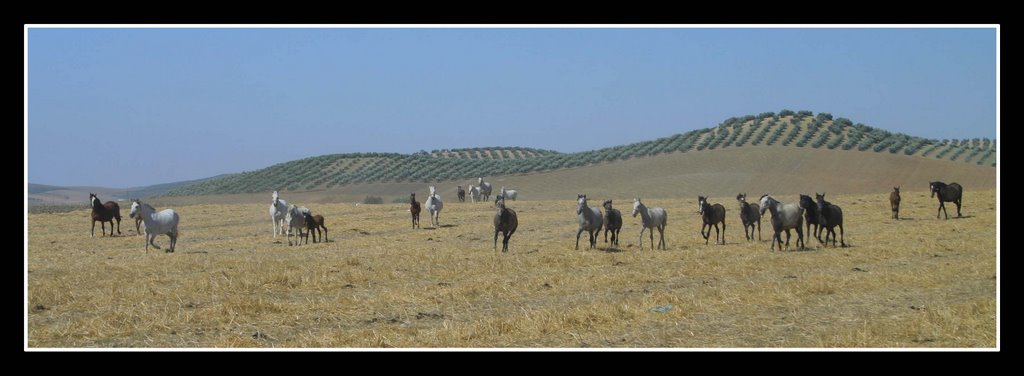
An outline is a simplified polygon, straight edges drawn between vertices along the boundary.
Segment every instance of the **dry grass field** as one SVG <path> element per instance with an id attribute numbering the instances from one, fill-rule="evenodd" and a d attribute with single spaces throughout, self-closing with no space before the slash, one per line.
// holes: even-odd
<path id="1" fill-rule="evenodd" d="M 935 220 L 936 200 L 905 185 L 900 222 L 890 219 L 887 188 L 874 194 L 827 195 L 845 211 L 845 248 L 824 247 L 811 238 L 805 251 L 769 252 L 770 221 L 762 220 L 762 242 L 744 241 L 734 194 L 710 198 L 727 206 L 727 245 L 703 245 L 695 196 L 644 199 L 645 204 L 668 209 L 667 250 L 652 251 L 645 235 L 643 251 L 637 245 L 639 218 L 629 217 L 631 197 L 614 195 L 616 206 L 626 215 L 620 249 L 611 249 L 600 240 L 598 250 L 573 249 L 576 227 L 574 195 L 560 200 L 524 200 L 507 204 L 518 212 L 520 225 L 506 254 L 492 251 L 494 206 L 446 201 L 439 228 L 412 229 L 405 204 L 364 205 L 306 202 L 283 194 L 283 198 L 326 216 L 330 242 L 289 247 L 283 237 L 273 240 L 267 202 L 175 206 L 182 220 L 178 252 L 145 251 L 123 206 L 122 236 L 90 238 L 88 211 L 28 214 L 27 293 L 28 347 L 360 347 L 736 347 L 747 348 L 804 347 L 996 347 L 996 191 L 965 191 L 963 219 Z M 590 193 L 593 206 L 608 197 Z M 794 202 L 796 195 L 780 195 L 781 202 Z M 169 238 L 161 235 L 156 242 L 166 247 Z"/>

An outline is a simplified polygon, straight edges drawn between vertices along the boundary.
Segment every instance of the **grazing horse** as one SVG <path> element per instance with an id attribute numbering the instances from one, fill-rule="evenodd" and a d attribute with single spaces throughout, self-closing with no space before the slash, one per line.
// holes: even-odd
<path id="1" fill-rule="evenodd" d="M 962 192 L 963 190 L 959 184 L 954 182 L 947 185 L 946 183 L 936 181 L 930 183 L 931 197 L 935 197 L 938 193 L 939 209 L 937 212 L 937 219 L 939 216 L 938 211 L 945 213 L 945 219 L 948 219 L 948 214 L 945 209 L 944 202 L 952 202 L 956 204 L 957 208 L 957 217 L 961 217 Z"/>
<path id="2" fill-rule="evenodd" d="M 146 252 L 148 255 L 148 249 L 150 245 L 157 249 L 161 248 L 154 241 L 157 235 L 165 234 L 170 237 L 170 244 L 167 253 L 174 252 L 179 234 L 178 226 L 180 219 L 179 215 L 172 209 L 166 209 L 158 212 L 151 206 L 136 199 L 133 200 L 130 212 L 130 216 L 142 218 L 145 225 L 144 232 L 145 232 Z"/>
<path id="3" fill-rule="evenodd" d="M 96 194 L 90 192 L 90 203 L 92 208 L 91 215 L 92 222 L 91 237 L 94 237 L 95 221 L 101 221 L 101 238 L 105 233 L 105 222 L 111 222 L 111 231 L 110 236 L 114 236 L 114 221 L 116 218 L 117 224 L 117 231 L 120 235 L 119 225 L 121 220 L 119 209 L 119 205 L 113 201 L 108 201 L 105 203 L 101 203 Z"/>
<path id="4" fill-rule="evenodd" d="M 496 244 L 499 231 L 503 236 L 503 247 L 502 252 L 507 252 L 509 240 L 516 230 L 518 226 L 518 221 L 516 212 L 514 210 L 506 208 L 505 205 L 504 196 L 498 195 L 495 202 L 496 212 L 494 219 L 494 226 L 495 230 L 494 237 L 494 250 L 496 251 Z"/>
<path id="5" fill-rule="evenodd" d="M 605 229 L 604 233 L 605 239 L 605 243 L 608 243 L 608 233 L 611 232 L 612 236 L 612 243 L 616 248 L 619 244 L 619 232 L 622 226 L 622 217 L 620 211 L 612 208 L 612 200 L 606 200 L 603 204 L 605 211 L 604 221 L 605 225 Z"/>
<path id="6" fill-rule="evenodd" d="M 288 225 L 286 233 L 286 238 L 290 247 L 292 245 L 291 236 L 292 229 L 296 230 L 296 245 L 301 245 L 302 231 L 305 226 L 305 221 L 304 216 L 309 213 L 309 209 L 299 206 L 293 205 L 289 205 L 286 215 L 286 221 Z"/>
<path id="7" fill-rule="evenodd" d="M 473 203 L 478 202 L 476 201 L 481 200 L 480 195 L 480 191 L 478 186 L 470 186 L 469 195 Z"/>
<path id="8" fill-rule="evenodd" d="M 412 229 L 419 227 L 419 222 L 421 210 L 421 206 L 420 202 L 416 201 L 415 193 L 411 193 L 410 202 L 410 211 L 412 219 Z"/>
<path id="9" fill-rule="evenodd" d="M 466 191 L 460 186 L 457 186 L 457 195 L 459 202 L 465 202 Z"/>
<path id="10" fill-rule="evenodd" d="M 640 213 L 642 224 L 639 240 L 640 249 L 642 250 L 642 235 L 646 228 L 651 228 L 650 234 L 652 250 L 655 248 L 653 237 L 654 228 L 658 229 L 660 236 L 658 247 L 665 250 L 666 245 L 664 239 L 664 230 L 667 224 L 667 212 L 665 209 L 658 207 L 649 208 L 642 204 L 641 200 L 638 196 L 634 201 L 632 215 L 634 218 Z"/>
<path id="11" fill-rule="evenodd" d="M 434 186 L 429 186 L 430 195 L 424 204 L 426 207 L 430 216 L 432 226 L 439 227 L 439 215 L 443 207 L 440 195 L 437 194 Z"/>
<path id="12" fill-rule="evenodd" d="M 288 209 L 287 201 L 279 199 L 279 195 L 278 191 L 273 191 L 271 205 L 269 209 L 269 212 L 272 219 L 273 232 L 275 240 L 278 234 L 285 235 L 286 229 L 286 223 L 285 219 Z"/>
<path id="13" fill-rule="evenodd" d="M 807 232 L 808 236 L 812 235 L 822 243 L 820 235 L 822 230 L 820 219 L 821 218 L 819 208 L 813 199 L 807 195 L 800 194 L 799 206 L 804 209 Z M 814 231 L 812 233 L 810 228 L 813 223 L 814 227 Z"/>
<path id="14" fill-rule="evenodd" d="M 325 225 L 324 218 L 322 215 L 313 215 L 309 213 L 303 213 L 304 220 L 307 230 L 307 244 L 309 235 L 313 235 L 313 242 L 317 244 L 317 237 L 319 237 L 321 242 L 327 242 L 327 229 Z"/>
<path id="15" fill-rule="evenodd" d="M 757 228 L 759 242 L 761 239 L 761 234 L 760 225 L 761 221 L 760 208 L 758 204 L 750 204 L 746 202 L 746 193 L 739 193 L 736 198 L 740 205 L 740 216 L 744 229 L 744 235 L 748 241 L 753 240 L 753 235 L 755 223 Z M 747 236 L 747 228 L 750 228 L 749 236 Z"/>
<path id="16" fill-rule="evenodd" d="M 790 236 L 789 229 L 795 229 L 798 235 L 797 246 L 801 249 L 805 248 L 802 225 L 804 209 L 796 204 L 784 204 L 778 201 L 766 193 L 760 200 L 760 213 L 763 217 L 765 211 L 770 211 L 772 214 L 771 222 L 773 227 L 774 233 L 770 248 L 774 253 L 774 246 L 777 240 L 780 250 L 782 249 L 781 233 L 784 229 L 787 235 L 786 248 L 788 251 Z"/>
<path id="17" fill-rule="evenodd" d="M 825 239 L 822 243 L 827 246 L 830 233 L 832 237 L 833 248 L 835 245 L 835 235 L 834 227 L 837 226 L 840 228 L 841 243 L 842 247 L 846 247 L 844 239 L 843 221 L 843 217 L 841 208 L 824 200 L 824 193 L 820 194 L 816 194 L 817 206 L 819 210 L 821 226 L 825 229 L 826 233 Z"/>
<path id="18" fill-rule="evenodd" d="M 501 189 L 500 193 L 503 197 L 507 199 L 511 199 L 512 201 L 516 201 L 517 195 L 517 191 L 515 190 L 506 190 L 504 186 L 502 186 Z"/>
<path id="19" fill-rule="evenodd" d="M 889 198 L 891 206 L 892 214 L 892 218 L 898 220 L 899 206 L 901 199 L 899 190 L 901 190 L 899 186 L 894 187 L 894 191 L 890 193 L 890 197 Z"/>
<path id="20" fill-rule="evenodd" d="M 491 184 L 483 181 L 482 177 L 478 177 L 478 182 L 479 192 L 483 200 L 488 200 L 492 192 L 492 188 Z"/>
<path id="21" fill-rule="evenodd" d="M 603 219 L 599 208 L 592 208 L 588 207 L 587 202 L 586 195 L 580 194 L 578 196 L 576 215 L 578 219 L 578 229 L 575 249 L 578 249 L 578 244 L 581 233 L 585 231 L 588 232 L 591 249 L 596 247 L 597 234 L 603 226 Z"/>
<path id="22" fill-rule="evenodd" d="M 701 234 L 705 239 L 707 245 L 709 241 L 711 226 L 713 226 L 716 231 L 716 244 L 718 244 L 719 232 L 718 227 L 718 223 L 722 223 L 721 238 L 721 244 L 725 244 L 725 219 L 726 209 L 720 204 L 709 204 L 705 196 L 698 196 L 699 212 L 701 214 L 704 224 L 702 225 Z M 707 234 L 704 233 L 704 228 L 707 227 Z"/>

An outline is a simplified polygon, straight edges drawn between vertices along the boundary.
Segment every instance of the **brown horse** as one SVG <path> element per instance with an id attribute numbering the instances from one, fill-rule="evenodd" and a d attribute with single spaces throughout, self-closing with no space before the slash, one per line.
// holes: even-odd
<path id="1" fill-rule="evenodd" d="M 700 208 L 700 213 L 702 217 L 703 223 L 701 231 L 701 235 L 705 238 L 707 246 L 710 235 L 710 231 L 713 226 L 716 231 L 716 244 L 719 244 L 719 236 L 718 223 L 722 223 L 721 240 L 721 244 L 725 244 L 725 219 L 726 209 L 720 204 L 709 204 L 706 197 L 702 196 L 698 196 L 698 200 Z M 707 234 L 703 233 L 705 228 L 707 228 Z"/>
<path id="2" fill-rule="evenodd" d="M 102 204 L 95 193 L 90 193 L 90 200 L 92 208 L 91 216 L 92 224 L 91 236 L 94 237 L 95 221 L 101 221 L 101 236 L 105 235 L 105 222 L 111 222 L 111 231 L 110 236 L 113 236 L 114 230 L 114 219 L 117 219 L 117 232 L 120 234 L 119 226 L 121 219 L 119 211 L 119 206 L 116 202 L 110 201 Z"/>
<path id="3" fill-rule="evenodd" d="M 309 213 L 303 213 L 305 223 L 307 230 L 307 244 L 308 242 L 308 237 L 312 235 L 314 243 L 317 243 L 317 237 L 320 236 L 320 242 L 327 242 L 326 232 L 327 234 L 327 229 L 324 223 L 324 217 L 321 215 L 312 215 Z M 320 232 L 322 227 L 322 233 Z"/>
<path id="4" fill-rule="evenodd" d="M 421 205 L 415 198 L 415 193 L 411 193 L 410 202 L 410 211 L 412 218 L 412 229 L 419 227 L 419 219 L 421 211 Z"/>
<path id="5" fill-rule="evenodd" d="M 739 193 L 736 198 L 740 205 L 740 216 L 744 229 L 745 236 L 748 241 L 752 241 L 755 225 L 758 233 L 758 241 L 761 241 L 761 236 L 760 225 L 761 221 L 760 208 L 758 204 L 750 204 L 746 202 L 746 193 Z M 748 237 L 747 228 L 751 229 Z"/>
<path id="6" fill-rule="evenodd" d="M 890 193 L 890 198 L 889 196 L 891 206 L 892 214 L 892 218 L 898 220 L 899 207 L 901 199 L 900 194 L 900 187 L 894 187 L 894 191 Z"/>
<path id="7" fill-rule="evenodd" d="M 496 252 L 496 245 L 499 232 L 503 235 L 503 247 L 502 252 L 507 252 L 509 239 L 516 232 L 518 225 L 517 213 L 513 210 L 505 207 L 505 201 L 503 196 L 498 195 L 495 202 L 496 213 L 494 217 L 494 244 L 493 248 Z"/>
<path id="8" fill-rule="evenodd" d="M 466 192 L 461 186 L 457 186 L 457 195 L 459 202 L 464 202 L 465 200 Z"/>
<path id="9" fill-rule="evenodd" d="M 957 217 L 961 217 L 962 192 L 963 190 L 962 186 L 955 182 L 947 185 L 946 183 L 936 181 L 930 183 L 931 197 L 935 197 L 938 194 L 939 207 L 937 213 L 937 219 L 940 213 L 945 214 L 945 219 L 948 219 L 948 214 L 945 209 L 944 202 L 953 202 L 957 208 Z"/>
<path id="10" fill-rule="evenodd" d="M 605 225 L 605 243 L 608 243 L 608 233 L 612 232 L 612 244 L 617 247 L 619 244 L 619 232 L 622 226 L 622 218 L 621 213 L 619 210 L 612 208 L 612 200 L 606 200 L 603 204 L 605 211 L 604 219 Z"/>

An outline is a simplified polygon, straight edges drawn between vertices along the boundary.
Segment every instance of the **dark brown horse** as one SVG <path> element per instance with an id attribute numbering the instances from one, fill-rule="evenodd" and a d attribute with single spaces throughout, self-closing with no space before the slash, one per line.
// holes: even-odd
<path id="1" fill-rule="evenodd" d="M 506 208 L 505 205 L 504 196 L 498 195 L 495 202 L 496 213 L 494 219 L 494 226 L 495 230 L 494 237 L 494 250 L 496 251 L 496 244 L 499 231 L 503 236 L 503 247 L 502 252 L 507 252 L 509 239 L 514 233 L 518 226 L 518 221 L 516 212 L 514 210 Z"/>
<path id="2" fill-rule="evenodd" d="M 813 199 L 807 195 L 800 194 L 799 206 L 804 209 L 805 220 L 807 224 L 806 226 L 808 235 L 812 235 L 818 239 L 820 244 L 822 241 L 820 235 L 821 231 L 822 231 L 820 219 L 821 218 L 819 208 Z M 815 228 L 813 233 L 810 228 L 813 223 Z"/>
<path id="3" fill-rule="evenodd" d="M 95 221 L 101 221 L 101 236 L 105 235 L 105 222 L 111 222 L 111 231 L 110 236 L 113 236 L 114 230 L 114 218 L 117 222 L 117 231 L 120 235 L 119 225 L 121 220 L 119 209 L 119 205 L 113 201 L 108 201 L 105 203 L 101 203 L 96 194 L 90 192 L 90 201 L 92 209 L 91 215 L 92 223 L 91 236 L 94 237 Z"/>
<path id="4" fill-rule="evenodd" d="M 307 230 L 307 244 L 308 242 L 308 237 L 312 235 L 314 243 L 317 243 L 317 237 L 320 236 L 320 242 L 326 242 L 326 237 L 327 229 L 324 223 L 324 217 L 321 215 L 312 215 L 309 213 L 303 213 L 305 223 Z M 322 227 L 322 233 L 320 232 Z"/>
<path id="5" fill-rule="evenodd" d="M 415 198 L 415 193 L 411 193 L 410 202 L 410 211 L 412 218 L 412 228 L 416 228 L 419 227 L 419 222 L 421 210 L 421 205 Z"/>
<path id="6" fill-rule="evenodd" d="M 465 200 L 466 191 L 460 186 L 457 186 L 457 195 L 459 202 L 464 202 Z"/>
<path id="7" fill-rule="evenodd" d="M 938 194 L 939 206 L 937 213 L 937 219 L 939 216 L 939 212 L 945 213 L 945 218 L 948 219 L 948 214 L 945 209 L 944 202 L 952 202 L 956 204 L 957 208 L 957 217 L 961 217 L 962 192 L 963 190 L 959 184 L 954 182 L 947 185 L 945 183 L 936 181 L 930 183 L 931 198 Z"/>
<path id="8" fill-rule="evenodd" d="M 820 194 L 816 194 L 817 207 L 820 217 L 820 223 L 821 227 L 826 234 L 822 244 L 827 245 L 830 236 L 831 234 L 833 246 L 835 247 L 835 239 L 836 235 L 834 229 L 837 225 L 840 228 L 841 246 L 846 247 L 844 238 L 843 221 L 843 214 L 841 208 L 824 200 L 824 193 Z"/>
<path id="9" fill-rule="evenodd" d="M 716 244 L 719 244 L 719 234 L 718 223 L 722 223 L 721 238 L 721 244 L 725 244 L 725 231 L 726 227 L 725 220 L 726 209 L 720 204 L 709 204 L 706 197 L 702 196 L 699 196 L 700 214 L 702 215 L 703 223 L 701 231 L 701 235 L 706 239 L 706 246 L 709 241 L 711 226 L 713 226 L 716 231 Z M 707 234 L 704 233 L 704 228 L 707 228 Z"/>
<path id="10" fill-rule="evenodd" d="M 739 193 L 736 198 L 740 205 L 740 215 L 741 221 L 744 227 L 744 234 L 747 240 L 749 241 L 753 240 L 754 227 L 756 222 L 758 237 L 758 241 L 761 241 L 761 234 L 760 225 L 761 221 L 760 208 L 758 204 L 750 204 L 746 202 L 746 193 Z M 749 237 L 747 231 L 748 226 L 750 230 Z"/>
<path id="11" fill-rule="evenodd" d="M 892 214 L 892 218 L 898 220 L 899 208 L 900 203 L 901 199 L 900 194 L 900 187 L 894 187 L 894 191 L 890 193 L 889 201 L 890 200 Z"/>
<path id="12" fill-rule="evenodd" d="M 606 200 L 603 204 L 605 211 L 604 217 L 605 229 L 605 243 L 608 243 L 608 233 L 611 232 L 612 236 L 612 245 L 617 247 L 619 243 L 619 239 L 618 234 L 622 226 L 622 217 L 620 211 L 612 208 L 612 200 Z"/>

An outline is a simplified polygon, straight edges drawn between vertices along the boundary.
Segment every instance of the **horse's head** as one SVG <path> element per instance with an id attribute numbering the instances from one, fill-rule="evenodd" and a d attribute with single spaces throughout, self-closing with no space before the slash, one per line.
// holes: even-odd
<path id="1" fill-rule="evenodd" d="M 140 203 L 139 199 L 133 199 L 129 214 L 129 217 L 132 218 L 136 217 L 139 213 Z"/>
<path id="2" fill-rule="evenodd" d="M 707 203 L 707 198 L 704 196 L 699 195 L 698 198 L 699 214 L 703 214 L 705 208 L 708 204 Z"/>
<path id="3" fill-rule="evenodd" d="M 500 211 L 504 209 L 505 209 L 505 200 L 503 195 L 501 194 L 500 194 L 496 196 L 495 203 L 495 208 Z"/>
<path id="4" fill-rule="evenodd" d="M 764 194 L 759 200 L 760 210 L 760 214 L 763 215 L 767 209 L 768 210 L 770 205 L 771 205 L 777 201 L 768 194 Z"/>
<path id="5" fill-rule="evenodd" d="M 640 213 L 640 210 L 643 205 L 640 198 L 636 197 L 633 204 L 632 216 L 635 217 Z"/>
<path id="6" fill-rule="evenodd" d="M 740 193 L 736 196 L 736 200 L 742 203 L 745 203 L 746 198 L 746 194 L 744 193 Z"/>
<path id="7" fill-rule="evenodd" d="M 945 184 L 941 182 L 937 181 L 935 182 L 930 182 L 930 190 L 931 194 L 930 197 L 934 197 L 934 196 L 941 188 L 945 186 Z"/>
<path id="8" fill-rule="evenodd" d="M 800 199 L 799 203 L 800 207 L 802 207 L 806 209 L 812 207 L 816 205 L 814 200 L 812 200 L 810 196 L 802 194 L 800 194 Z"/>
<path id="9" fill-rule="evenodd" d="M 96 195 L 95 193 L 90 193 L 90 197 L 89 201 L 90 205 L 95 207 L 96 206 L 102 204 L 98 201 L 100 201 Z"/>
<path id="10" fill-rule="evenodd" d="M 577 205 L 577 209 L 576 214 L 578 215 L 582 213 L 583 209 L 583 208 L 587 206 L 586 199 L 586 195 L 582 194 L 578 194 Z"/>
<path id="11" fill-rule="evenodd" d="M 823 193 L 816 193 L 815 196 L 815 201 L 817 202 L 817 206 L 820 208 L 824 207 L 827 202 L 825 200 L 825 194 Z"/>
<path id="12" fill-rule="evenodd" d="M 894 188 L 894 192 L 897 194 L 901 193 L 900 192 L 900 186 L 895 186 L 897 187 L 892 187 Z"/>
<path id="13" fill-rule="evenodd" d="M 612 210 L 612 200 L 605 200 L 602 205 L 605 209 L 609 211 Z"/>

